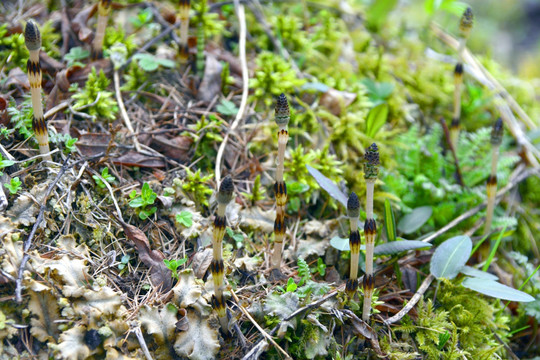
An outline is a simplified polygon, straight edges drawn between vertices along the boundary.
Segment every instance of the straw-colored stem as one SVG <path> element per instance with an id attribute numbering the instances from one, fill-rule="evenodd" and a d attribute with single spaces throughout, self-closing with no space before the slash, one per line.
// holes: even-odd
<path id="1" fill-rule="evenodd" d="M 366 261 L 365 263 L 366 269 L 363 286 L 364 293 L 363 314 L 363 320 L 368 322 L 371 312 L 371 302 L 372 298 L 374 281 L 373 278 L 373 259 L 374 245 L 376 234 L 376 224 L 373 217 L 373 207 L 374 187 L 375 179 L 371 178 L 366 180 L 366 221 L 364 227 L 364 234 L 366 241 Z"/>
<path id="2" fill-rule="evenodd" d="M 94 58 L 101 57 L 102 53 L 103 43 L 104 38 L 110 10 L 111 0 L 100 0 L 98 6 L 98 15 L 96 31 L 94 39 L 92 45 L 93 54 Z"/>
<path id="3" fill-rule="evenodd" d="M 486 192 L 487 190 L 487 198 L 486 219 L 484 231 L 484 235 L 486 235 L 490 232 L 491 228 L 494 210 L 495 204 L 495 200 L 497 188 L 497 165 L 499 154 L 499 150 L 500 146 L 497 145 L 492 147 L 492 154 L 491 173 L 489 179 L 488 177 Z"/>

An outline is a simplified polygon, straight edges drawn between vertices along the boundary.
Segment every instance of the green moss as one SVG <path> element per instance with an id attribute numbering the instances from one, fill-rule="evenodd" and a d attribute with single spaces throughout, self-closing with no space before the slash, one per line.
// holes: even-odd
<path id="1" fill-rule="evenodd" d="M 83 111 L 90 115 L 98 118 L 102 118 L 106 120 L 114 120 L 118 109 L 117 103 L 114 99 L 112 92 L 106 90 L 111 82 L 101 69 L 98 75 L 96 69 L 92 67 L 92 72 L 88 75 L 88 79 L 84 88 L 80 91 L 78 91 L 71 97 L 76 100 L 73 109 L 83 108 Z M 74 87 L 71 91 L 76 91 Z"/>

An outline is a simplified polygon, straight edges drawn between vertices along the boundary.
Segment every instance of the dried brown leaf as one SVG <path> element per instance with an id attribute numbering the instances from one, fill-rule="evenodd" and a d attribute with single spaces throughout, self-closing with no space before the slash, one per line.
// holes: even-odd
<path id="1" fill-rule="evenodd" d="M 193 270 L 196 277 L 202 279 L 206 273 L 213 259 L 212 249 L 208 248 L 198 252 L 193 256 L 193 260 L 191 266 Z"/>
<path id="2" fill-rule="evenodd" d="M 143 263 L 150 268 L 150 272 L 152 284 L 157 287 L 162 286 L 162 291 L 169 291 L 172 286 L 172 279 L 171 272 L 164 263 L 164 256 L 159 250 L 152 250 L 145 234 L 139 229 L 133 226 L 123 222 L 121 222 L 122 226 L 127 237 L 129 239 L 134 243 L 140 258 Z"/>
<path id="3" fill-rule="evenodd" d="M 206 58 L 204 75 L 197 94 L 197 99 L 209 103 L 217 96 L 221 93 L 221 75 L 223 66 L 221 64 L 214 55 L 209 54 Z"/>
<path id="4" fill-rule="evenodd" d="M 162 158 L 149 156 L 138 153 L 134 151 L 130 151 L 117 158 L 112 158 L 114 165 L 131 166 L 151 168 L 160 168 L 165 167 L 165 163 Z"/>

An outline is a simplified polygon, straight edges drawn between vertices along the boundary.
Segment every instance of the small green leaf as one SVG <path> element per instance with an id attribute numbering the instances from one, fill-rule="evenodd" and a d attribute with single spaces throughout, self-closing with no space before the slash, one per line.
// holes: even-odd
<path id="1" fill-rule="evenodd" d="M 141 197 L 137 197 L 129 202 L 129 206 L 135 208 L 141 207 L 145 205 L 145 203 Z"/>
<path id="2" fill-rule="evenodd" d="M 392 242 L 396 240 L 397 237 L 396 232 L 396 227 L 394 215 L 390 202 L 387 198 L 385 201 L 384 222 L 385 220 L 385 229 L 388 242 Z"/>
<path id="3" fill-rule="evenodd" d="M 193 214 L 191 212 L 184 210 L 180 212 L 182 213 L 177 214 L 176 217 L 176 221 L 183 226 L 187 228 L 191 227 L 193 224 L 192 216 Z"/>
<path id="4" fill-rule="evenodd" d="M 441 350 L 445 347 L 444 346 L 447 342 L 450 339 L 451 335 L 448 331 L 445 331 L 445 333 L 441 333 L 439 334 L 439 338 L 438 349 Z"/>
<path id="5" fill-rule="evenodd" d="M 297 289 L 297 285 L 294 280 L 293 278 L 289 278 L 287 284 L 286 291 L 289 292 L 293 292 Z"/>
<path id="6" fill-rule="evenodd" d="M 430 266 L 430 272 L 437 278 L 443 278 L 452 279 L 456 277 L 466 263 L 469 258 L 472 247 L 472 242 L 469 236 L 456 236 L 440 244 L 433 254 Z"/>
<path id="7" fill-rule="evenodd" d="M 391 255 L 400 253 L 405 251 L 422 249 L 423 248 L 431 248 L 432 244 L 425 242 L 414 240 L 404 240 L 398 241 L 390 242 L 376 246 L 374 249 L 374 255 Z"/>
<path id="8" fill-rule="evenodd" d="M 366 135 L 371 138 L 373 138 L 386 122 L 387 120 L 389 109 L 387 103 L 382 103 L 372 108 L 368 114 L 366 121 Z"/>
<path id="9" fill-rule="evenodd" d="M 529 302 L 534 301 L 534 297 L 528 294 L 497 282 L 496 281 L 479 278 L 468 278 L 463 281 L 462 285 L 465 287 L 491 297 L 493 297 L 505 300 L 521 302 Z"/>
<path id="10" fill-rule="evenodd" d="M 428 221 L 432 214 L 433 210 L 431 206 L 421 206 L 423 207 L 414 208 L 412 212 L 406 215 L 399 221 L 398 226 L 398 230 L 403 233 L 408 234 L 412 233 L 416 231 L 421 227 Z"/>
<path id="11" fill-rule="evenodd" d="M 10 183 L 5 183 L 4 186 L 5 187 L 9 190 L 10 194 L 14 195 L 18 192 L 21 187 L 22 183 L 19 178 L 20 177 L 15 177 L 10 180 Z"/>
<path id="12" fill-rule="evenodd" d="M 228 100 L 224 99 L 222 100 L 221 100 L 220 104 L 217 105 L 216 110 L 223 115 L 227 116 L 231 115 L 236 115 L 239 109 L 238 109 L 234 103 Z"/>

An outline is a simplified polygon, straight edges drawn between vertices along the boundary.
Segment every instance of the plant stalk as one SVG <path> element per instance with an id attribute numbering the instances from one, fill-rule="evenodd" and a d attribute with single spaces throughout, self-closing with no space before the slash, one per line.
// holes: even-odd
<path id="1" fill-rule="evenodd" d="M 358 269 L 361 240 L 358 228 L 359 204 L 359 200 L 356 194 L 352 192 L 349 197 L 347 204 L 347 212 L 350 224 L 350 230 L 349 243 L 351 251 L 350 270 L 350 275 L 345 288 L 348 297 L 352 299 L 354 296 L 358 288 Z"/>
<path id="2" fill-rule="evenodd" d="M 502 118 L 498 118 L 493 127 L 491 135 L 492 152 L 491 171 L 488 179 L 486 188 L 488 201 L 487 204 L 485 228 L 484 229 L 484 235 L 486 235 L 490 232 L 495 204 L 495 200 L 497 189 L 497 166 L 499 155 L 500 146 L 502 142 L 503 128 Z"/>
<path id="3" fill-rule="evenodd" d="M 474 22 L 474 16 L 470 7 L 468 7 L 463 14 L 460 20 L 459 28 L 460 32 L 460 38 L 458 48 L 458 57 L 459 59 L 454 70 L 454 83 L 455 87 L 454 92 L 454 108 L 450 131 L 450 136 L 452 145 L 455 151 L 457 151 L 460 128 L 461 106 L 461 99 L 463 83 L 463 57 L 465 46 Z"/>
<path id="4" fill-rule="evenodd" d="M 111 6 L 111 0 L 100 0 L 98 6 L 98 15 L 96 31 L 94 39 L 92 45 L 92 54 L 94 59 L 100 58 L 102 56 L 103 42 L 105 34 L 105 31 L 107 24 Z"/>
<path id="5" fill-rule="evenodd" d="M 180 0 L 180 10 L 179 17 L 181 22 L 180 27 L 180 58 L 182 62 L 187 62 L 189 54 L 188 39 L 189 22 L 190 0 Z"/>
<path id="6" fill-rule="evenodd" d="M 30 55 L 27 64 L 27 70 L 30 87 L 33 110 L 34 111 L 32 125 L 35 136 L 39 146 L 40 154 L 47 154 L 50 152 L 47 126 L 44 117 L 41 95 L 42 87 L 41 88 L 42 76 L 42 72 L 39 58 L 39 54 L 41 47 L 41 34 L 36 24 L 31 20 L 26 24 L 25 31 L 25 43 Z M 51 155 L 45 155 L 44 160 L 52 161 Z"/>
<path id="7" fill-rule="evenodd" d="M 375 182 L 378 176 L 378 167 L 380 162 L 378 148 L 374 142 L 366 151 L 364 158 L 364 177 L 366 181 L 366 220 L 364 226 L 364 234 L 366 241 L 366 272 L 364 277 L 363 288 L 364 293 L 363 312 L 362 319 L 367 322 L 369 320 L 371 309 L 371 303 L 374 289 L 373 266 L 373 260 L 374 244 L 377 232 L 376 223 L 373 217 L 373 209 L 374 187 Z"/>
<path id="8" fill-rule="evenodd" d="M 274 247 L 271 262 L 272 269 L 280 272 L 284 239 L 286 231 L 285 220 L 285 211 L 287 200 L 287 191 L 283 176 L 284 172 L 284 157 L 289 135 L 287 130 L 287 126 L 290 119 L 290 112 L 288 102 L 285 95 L 281 94 L 277 101 L 275 111 L 275 120 L 279 128 L 278 133 L 278 153 L 276 175 L 276 181 L 274 185 L 274 189 L 276 200 L 276 217 L 274 225 Z"/>
<path id="9" fill-rule="evenodd" d="M 224 266 L 222 244 L 226 228 L 226 216 L 225 211 L 228 204 L 233 199 L 233 192 L 234 188 L 232 178 L 228 175 L 223 180 L 219 189 L 217 198 L 218 202 L 218 206 L 214 223 L 214 227 L 212 243 L 213 247 L 213 259 L 210 266 L 213 278 L 214 286 L 214 295 L 211 302 L 214 309 L 216 310 L 223 332 L 228 334 L 228 321 L 226 313 L 226 305 L 223 292 L 224 286 Z"/>

